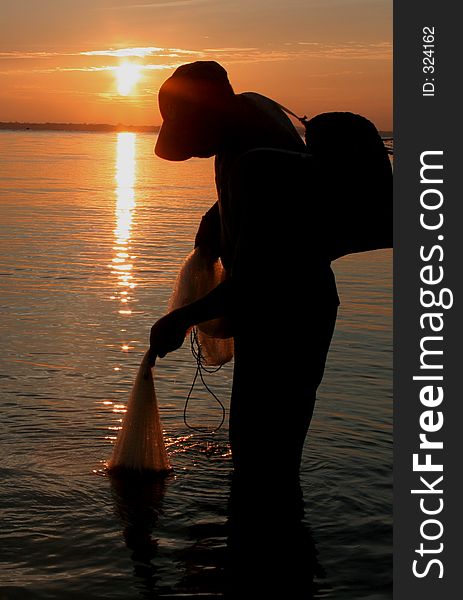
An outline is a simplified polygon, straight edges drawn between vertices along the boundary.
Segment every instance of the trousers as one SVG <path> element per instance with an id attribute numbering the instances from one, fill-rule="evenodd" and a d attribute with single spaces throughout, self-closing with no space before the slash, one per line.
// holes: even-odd
<path id="1" fill-rule="evenodd" d="M 295 153 L 262 150 L 247 153 L 238 164 L 230 183 L 230 206 L 240 208 L 235 221 L 236 240 L 232 271 L 233 287 L 232 315 L 235 343 L 235 362 L 230 414 L 230 439 L 235 470 L 253 477 L 259 472 L 265 476 L 275 472 L 295 475 L 299 469 L 304 441 L 312 418 L 317 389 L 322 379 L 335 324 L 339 302 L 334 276 L 324 250 L 324 241 L 316 237 L 317 225 L 312 218 L 314 198 L 308 196 L 306 183 L 301 170 L 301 156 Z"/>

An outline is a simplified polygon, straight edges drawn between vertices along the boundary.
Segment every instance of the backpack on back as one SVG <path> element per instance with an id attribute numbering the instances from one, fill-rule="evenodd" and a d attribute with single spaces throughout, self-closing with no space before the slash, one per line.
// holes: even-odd
<path id="1" fill-rule="evenodd" d="M 348 112 L 332 112 L 320 114 L 310 119 L 298 117 L 281 105 L 279 106 L 304 124 L 307 150 L 310 155 L 310 173 L 307 183 L 311 196 L 316 196 L 319 225 L 326 231 L 327 252 L 331 260 L 353 253 L 393 247 L 392 209 L 392 169 L 387 150 L 375 126 L 365 117 Z"/>

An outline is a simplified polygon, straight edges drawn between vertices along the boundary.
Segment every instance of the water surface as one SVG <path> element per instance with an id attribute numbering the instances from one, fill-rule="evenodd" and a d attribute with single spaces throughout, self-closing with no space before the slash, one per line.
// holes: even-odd
<path id="1" fill-rule="evenodd" d="M 1 475 L 0 592 L 1 600 L 37 598 L 184 598 L 223 597 L 230 551 L 227 523 L 231 465 L 226 426 L 214 435 L 194 433 L 183 423 L 183 405 L 196 368 L 187 345 L 161 362 L 155 376 L 162 421 L 175 473 L 165 484 L 120 491 L 97 473 L 110 455 L 136 371 L 147 344 L 150 326 L 164 313 L 176 272 L 191 247 L 200 217 L 214 201 L 213 161 L 197 159 L 175 164 L 158 160 L 153 154 L 154 136 L 147 134 L 110 134 L 47 132 L 0 132 L 1 221 L 0 230 L 0 317 L 3 350 L 1 360 L 2 418 L 0 422 Z M 302 559 L 301 567 L 316 571 L 312 597 L 336 599 L 391 599 L 391 470 L 392 466 L 391 333 L 391 250 L 349 256 L 334 263 L 341 301 L 339 318 L 304 455 L 301 476 L 305 504 L 304 531 L 317 556 Z M 198 390 L 189 407 L 190 424 L 215 427 L 221 412 L 208 395 Z M 212 377 L 213 390 L 228 404 L 232 377 L 232 364 Z M 276 570 L 289 549 L 275 534 Z M 288 515 L 278 513 L 268 527 L 284 528 Z M 265 551 L 256 537 L 256 555 Z"/>

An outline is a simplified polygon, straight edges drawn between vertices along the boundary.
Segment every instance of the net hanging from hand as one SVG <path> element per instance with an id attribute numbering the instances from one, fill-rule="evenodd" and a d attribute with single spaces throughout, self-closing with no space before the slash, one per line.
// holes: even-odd
<path id="1" fill-rule="evenodd" d="M 128 471 L 164 475 L 172 471 L 166 450 L 161 425 L 152 371 L 148 365 L 148 354 L 145 354 L 137 374 L 129 399 L 121 430 L 119 432 L 108 467 L 110 473 L 124 472 Z"/>

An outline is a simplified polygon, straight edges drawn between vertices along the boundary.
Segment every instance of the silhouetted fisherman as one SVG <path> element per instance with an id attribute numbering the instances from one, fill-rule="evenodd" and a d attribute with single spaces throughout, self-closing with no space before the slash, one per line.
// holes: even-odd
<path id="1" fill-rule="evenodd" d="M 194 243 L 203 252 L 221 259 L 229 277 L 206 297 L 162 317 L 151 329 L 151 362 L 180 347 L 190 326 L 225 314 L 232 320 L 235 343 L 235 362 L 230 414 L 230 439 L 235 470 L 240 475 L 268 485 L 269 493 L 276 494 L 285 490 L 275 482 L 275 476 L 297 478 L 304 440 L 311 420 L 317 388 L 321 382 L 339 303 L 323 228 L 317 223 L 315 210 L 321 201 L 315 187 L 311 190 L 306 148 L 295 127 L 277 103 L 257 93 L 235 94 L 222 67 L 214 62 L 199 61 L 179 67 L 160 89 L 159 104 L 163 122 L 155 150 L 159 157 L 176 162 L 195 157 L 214 157 L 218 201 L 203 217 Z"/>

